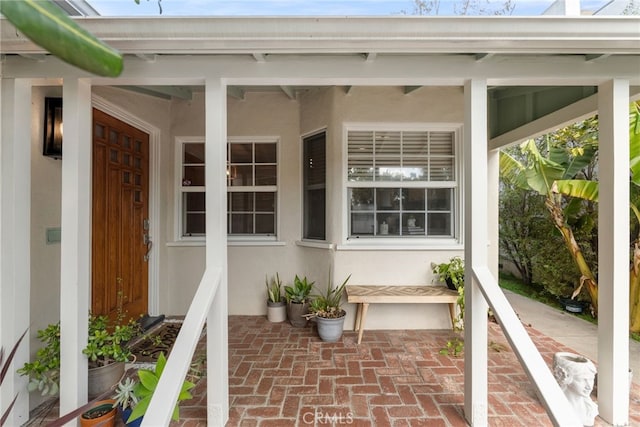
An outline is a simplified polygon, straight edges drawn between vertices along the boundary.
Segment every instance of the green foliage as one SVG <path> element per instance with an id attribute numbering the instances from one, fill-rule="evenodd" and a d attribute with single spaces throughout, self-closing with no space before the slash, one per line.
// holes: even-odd
<path id="1" fill-rule="evenodd" d="M 298 275 L 295 275 L 293 286 L 285 286 L 285 297 L 288 303 L 303 303 L 308 302 L 313 286 L 315 282 L 309 282 L 306 276 L 304 278 L 300 279 Z"/>
<path id="2" fill-rule="evenodd" d="M 101 316 L 89 315 L 89 322 L 88 343 L 83 352 L 89 359 L 89 367 L 95 367 L 104 366 L 116 362 L 125 362 L 129 360 L 131 352 L 125 344 L 140 332 L 139 325 L 135 320 L 131 319 L 127 323 L 121 324 L 122 316 L 119 316 L 115 322 L 111 322 L 107 316 Z"/>
<path id="3" fill-rule="evenodd" d="M 347 283 L 351 276 L 350 274 L 339 287 L 332 286 L 331 273 L 329 273 L 329 277 L 326 289 L 324 294 L 315 295 L 309 307 L 310 317 L 337 318 L 345 316 L 346 314 L 342 308 L 341 300 Z"/>
<path id="4" fill-rule="evenodd" d="M 543 197 L 536 192 L 529 190 L 522 190 L 509 183 L 501 182 L 501 189 L 499 201 L 499 235 L 500 255 L 501 259 L 509 261 L 515 266 L 523 280 L 529 284 L 533 283 L 533 271 L 541 246 L 544 246 L 549 235 L 557 234 L 554 226 L 549 220 Z"/>
<path id="5" fill-rule="evenodd" d="M 455 287 L 457 289 L 464 286 L 464 278 L 465 270 L 464 261 L 459 257 L 452 257 L 449 262 L 437 264 L 432 264 L 432 269 L 433 273 L 438 275 L 438 279 L 443 282 L 451 281 Z"/>
<path id="6" fill-rule="evenodd" d="M 110 47 L 82 28 L 49 0 L 21 0 L 19 1 L 0 1 L 0 12 L 22 33 L 35 43 L 66 62 L 79 68 L 101 76 L 116 77 L 121 74 L 123 67 L 122 54 Z"/>
<path id="7" fill-rule="evenodd" d="M 456 336 L 452 339 L 447 341 L 446 346 L 439 351 L 439 354 L 443 355 L 450 356 L 458 357 L 462 355 L 464 350 L 464 341 L 458 336 Z"/>
<path id="8" fill-rule="evenodd" d="M 280 278 L 278 273 L 276 273 L 276 276 L 271 278 L 271 280 L 265 277 L 265 284 L 267 291 L 268 297 L 268 301 L 275 303 L 282 301 L 282 282 Z"/>
<path id="9" fill-rule="evenodd" d="M 60 323 L 48 325 L 45 329 L 38 330 L 37 338 L 45 345 L 38 350 L 34 361 L 25 363 L 17 372 L 22 375 L 27 375 L 31 378 L 28 387 L 29 392 L 37 390 L 44 396 L 48 395 L 52 396 L 57 395 L 59 388 L 60 352 Z"/>
<path id="10" fill-rule="evenodd" d="M 163 352 L 159 357 L 154 370 L 143 369 L 139 369 L 137 373 L 139 380 L 133 387 L 133 393 L 138 400 L 136 404 L 132 404 L 133 410 L 126 423 L 128 423 L 142 417 L 146 412 L 167 362 Z M 179 402 L 193 398 L 190 391 L 196 385 L 192 382 L 185 380 L 182 385 L 172 416 L 173 420 L 179 420 Z"/>
<path id="11" fill-rule="evenodd" d="M 139 324 L 132 319 L 128 323 L 120 324 L 122 316 L 118 316 L 116 321 L 112 322 L 107 316 L 101 316 L 89 315 L 88 330 L 88 340 L 87 345 L 82 352 L 89 358 L 89 368 L 103 366 L 115 362 L 127 362 L 132 354 L 127 346 L 128 341 L 140 332 Z M 27 390 L 32 391 L 38 390 L 43 396 L 48 395 L 55 396 L 59 390 L 60 352 L 60 323 L 49 325 L 44 329 L 38 331 L 37 336 L 43 345 L 37 352 L 34 361 L 25 363 L 17 372 L 22 375 L 27 375 L 31 378 Z"/>
<path id="12" fill-rule="evenodd" d="M 432 264 L 432 272 L 437 275 L 438 279 L 443 282 L 450 281 L 455 287 L 458 293 L 458 297 L 456 303 L 458 307 L 458 311 L 456 317 L 453 321 L 453 329 L 456 334 L 454 338 L 447 341 L 446 347 L 442 348 L 439 353 L 443 355 L 460 356 L 463 352 L 464 346 L 464 342 L 459 335 L 464 328 L 464 312 L 465 308 L 464 287 L 464 279 L 465 265 L 463 259 L 457 256 L 450 258 L 449 262 L 437 264 Z"/>
<path id="13" fill-rule="evenodd" d="M 120 406 L 124 410 L 135 407 L 138 403 L 138 397 L 134 392 L 137 382 L 131 378 L 127 377 L 119 382 L 116 389 L 115 394 L 112 396 L 115 401 L 113 405 L 115 407 Z"/>

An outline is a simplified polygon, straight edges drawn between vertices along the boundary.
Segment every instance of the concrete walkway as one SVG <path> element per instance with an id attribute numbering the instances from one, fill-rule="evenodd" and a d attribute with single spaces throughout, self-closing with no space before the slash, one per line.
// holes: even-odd
<path id="1" fill-rule="evenodd" d="M 590 323 L 571 314 L 551 307 L 523 296 L 504 290 L 506 296 L 523 323 L 531 326 L 547 336 L 571 348 L 580 354 L 595 362 L 598 360 L 597 347 L 597 325 Z M 640 343 L 630 339 L 629 345 L 630 351 L 630 367 L 634 373 L 633 382 L 640 385 Z"/>

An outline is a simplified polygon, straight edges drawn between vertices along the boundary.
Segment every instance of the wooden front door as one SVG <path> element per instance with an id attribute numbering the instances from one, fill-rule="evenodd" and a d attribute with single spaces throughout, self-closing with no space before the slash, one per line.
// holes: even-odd
<path id="1" fill-rule="evenodd" d="M 120 308 L 127 317 L 137 317 L 148 312 L 148 270 L 147 253 L 151 246 L 148 236 L 149 230 L 148 214 L 149 188 L 149 135 L 94 108 L 93 113 L 93 181 L 92 214 L 92 313 L 116 316 Z"/>

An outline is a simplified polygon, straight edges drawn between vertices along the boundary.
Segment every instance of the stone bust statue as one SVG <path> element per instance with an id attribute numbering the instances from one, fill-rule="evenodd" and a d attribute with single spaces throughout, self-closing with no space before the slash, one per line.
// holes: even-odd
<path id="1" fill-rule="evenodd" d="M 594 384 L 594 379 L 596 372 L 595 365 L 589 360 L 581 356 L 570 353 L 561 352 L 554 355 L 554 375 L 565 395 L 584 426 L 593 426 L 595 417 L 599 414 L 597 405 L 590 397 Z"/>

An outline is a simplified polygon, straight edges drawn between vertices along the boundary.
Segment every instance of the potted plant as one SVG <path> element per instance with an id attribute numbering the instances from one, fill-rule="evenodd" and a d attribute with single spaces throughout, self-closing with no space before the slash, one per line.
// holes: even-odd
<path id="1" fill-rule="evenodd" d="M 115 419 L 117 411 L 116 407 L 114 405 L 115 400 L 101 400 L 94 403 L 91 408 L 82 413 L 80 417 L 80 426 L 85 427 L 99 426 L 102 427 L 111 427 L 115 426 Z"/>
<path id="2" fill-rule="evenodd" d="M 460 338 L 461 333 L 464 329 L 464 273 L 465 269 L 464 260 L 459 257 L 453 257 L 447 262 L 438 264 L 432 263 L 432 269 L 433 273 L 438 275 L 438 280 L 446 283 L 448 288 L 458 292 L 458 297 L 456 303 L 458 307 L 456 318 L 454 320 L 453 329 L 455 336 L 447 342 L 446 348 L 441 349 L 440 354 L 446 355 L 461 356 L 464 348 L 464 341 Z"/>
<path id="3" fill-rule="evenodd" d="M 322 295 L 314 295 L 314 296 L 309 308 L 310 314 L 306 317 L 310 318 L 313 317 L 316 321 L 319 335 L 322 340 L 328 342 L 333 342 L 338 341 L 341 337 L 343 332 L 346 313 L 342 308 L 341 300 L 347 283 L 351 276 L 350 274 L 341 285 L 337 287 L 333 287 L 330 272 L 326 292 Z"/>
<path id="4" fill-rule="evenodd" d="M 286 309 L 286 305 L 282 295 L 282 283 L 277 272 L 276 276 L 271 279 L 265 278 L 265 284 L 267 291 L 268 298 L 267 301 L 267 317 L 270 322 L 281 322 L 285 321 L 287 316 Z"/>
<path id="5" fill-rule="evenodd" d="M 119 407 L 121 411 L 123 422 L 129 426 L 139 426 L 143 417 L 147 410 L 167 361 L 163 352 L 159 356 L 154 370 L 144 369 L 137 370 L 138 381 L 128 378 L 121 380 L 117 387 L 114 397 L 115 401 L 114 406 Z M 196 385 L 186 379 L 182 385 L 174 410 L 172 417 L 173 420 L 179 420 L 179 405 L 181 401 L 193 398 L 189 391 Z"/>
<path id="6" fill-rule="evenodd" d="M 296 274 L 294 281 L 293 286 L 285 286 L 285 296 L 287 303 L 287 315 L 293 327 L 305 327 L 307 323 L 307 318 L 305 317 L 309 312 L 309 300 L 311 291 L 313 287 L 314 283 L 307 280 L 306 276 L 301 279 Z"/>
<path id="7" fill-rule="evenodd" d="M 433 273 L 438 275 L 439 280 L 446 283 L 447 287 L 452 290 L 457 290 L 460 286 L 464 286 L 464 272 L 465 268 L 464 264 L 464 260 L 459 257 L 453 257 L 447 262 L 438 264 L 432 263 L 432 269 Z"/>
<path id="8" fill-rule="evenodd" d="M 89 332 L 87 346 L 82 350 L 89 360 L 89 379 L 88 390 L 90 399 L 100 395 L 117 383 L 124 373 L 124 364 L 131 358 L 131 353 L 127 345 L 128 341 L 139 333 L 139 325 L 134 319 L 122 324 L 122 315 L 112 322 L 107 316 L 100 316 L 90 315 L 88 324 Z M 17 372 L 22 375 L 27 375 L 31 378 L 28 387 L 29 391 L 38 390 L 41 394 L 54 396 L 58 393 L 60 364 L 60 323 L 49 325 L 44 329 L 38 331 L 38 339 L 45 345 L 38 350 L 34 361 L 25 363 Z"/>

